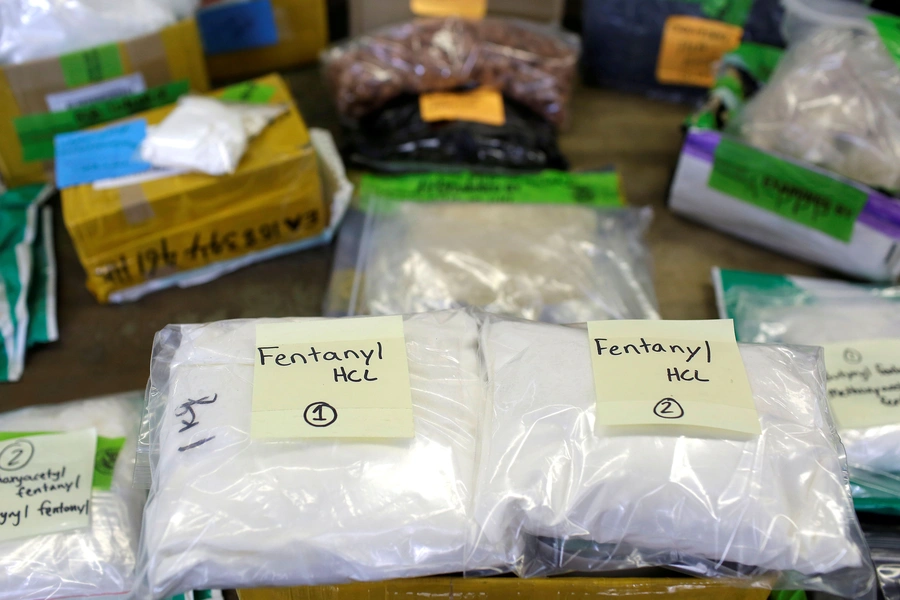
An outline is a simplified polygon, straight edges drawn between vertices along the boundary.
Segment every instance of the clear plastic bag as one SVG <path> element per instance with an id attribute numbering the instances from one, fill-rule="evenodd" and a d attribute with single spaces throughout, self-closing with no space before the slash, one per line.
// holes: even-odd
<path id="1" fill-rule="evenodd" d="M 833 28 L 823 29 L 793 45 L 785 55 L 767 86 L 758 93 L 732 122 L 729 130 L 759 148 L 800 159 L 873 187 L 895 192 L 900 190 L 900 69 L 874 30 Z"/>
<path id="2" fill-rule="evenodd" d="M 659 318 L 652 281 L 649 254 L 641 239 L 652 217 L 651 209 L 604 209 L 564 204 L 439 203 L 371 201 L 356 275 L 362 298 L 351 300 L 351 309 L 366 314 L 402 314 L 473 306 L 492 312 L 529 319 L 563 323 L 630 318 Z"/>
<path id="3" fill-rule="evenodd" d="M 153 471 L 141 550 L 143 597 L 161 598 L 187 589 L 313 585 L 459 572 L 470 533 L 470 507 L 475 474 L 477 420 L 483 410 L 484 390 L 476 353 L 477 320 L 463 311 L 409 316 L 404 320 L 416 438 L 375 442 L 344 440 L 259 441 L 249 438 L 256 321 L 248 320 L 168 327 L 157 335 L 153 351 L 147 413 L 149 448 L 143 449 Z M 183 430 L 186 407 L 196 410 L 197 425 Z M 206 404 L 193 406 L 184 403 L 203 399 Z"/>
<path id="4" fill-rule="evenodd" d="M 3 0 L 0 4 L 0 64 L 16 64 L 90 48 L 99 45 L 126 40 L 155 32 L 192 13 L 198 4 L 198 0 Z"/>
<path id="5" fill-rule="evenodd" d="M 0 415 L 0 432 L 59 432 L 95 428 L 100 436 L 127 439 L 116 460 L 110 491 L 94 490 L 91 497 L 90 528 L 81 529 L 9 541 L 0 543 L 0 600 L 48 600 L 121 596 L 129 592 L 133 584 L 145 493 L 132 487 L 133 471 L 142 394 L 135 392 L 76 402 L 27 408 Z"/>
<path id="6" fill-rule="evenodd" d="M 895 525 L 871 524 L 863 522 L 863 527 L 872 558 L 877 572 L 881 594 L 883 598 L 888 600 L 900 598 L 900 529 Z"/>
<path id="7" fill-rule="evenodd" d="M 569 164 L 558 148 L 555 128 L 528 108 L 509 100 L 504 101 L 505 123 L 499 126 L 463 121 L 426 122 L 421 117 L 418 97 L 403 95 L 344 130 L 350 159 L 362 167 L 391 172 L 469 170 L 480 172 L 538 171 L 549 169 L 566 170 Z"/>
<path id="8" fill-rule="evenodd" d="M 260 133 L 275 119 L 289 110 L 286 105 L 278 105 L 229 103 L 201 96 L 188 96 L 180 99 L 176 108 L 158 125 L 151 127 L 141 146 L 141 158 L 158 168 L 189 169 L 215 176 L 235 173 L 251 139 Z"/>
<path id="9" fill-rule="evenodd" d="M 568 101 L 574 84 L 579 48 L 578 36 L 553 29 L 515 21 L 496 19 L 469 21 L 457 18 L 422 19 L 393 26 L 372 34 L 359 37 L 330 49 L 323 54 L 325 73 L 339 110 L 343 115 L 355 119 L 365 116 L 399 95 L 451 90 L 478 84 L 498 88 L 506 96 L 525 105 L 556 125 L 564 125 L 568 116 Z"/>
<path id="10" fill-rule="evenodd" d="M 853 597 L 871 590 L 875 580 L 849 494 L 845 457 L 825 402 L 825 377 L 819 349 L 797 347 L 740 345 L 741 352 L 760 419 L 762 434 L 746 440 L 676 435 L 626 435 L 603 429 L 595 420 L 596 399 L 586 331 L 547 324 L 516 322 L 488 315 L 480 333 L 492 405 L 484 418 L 475 514 L 482 530 L 473 555 L 503 553 L 520 575 L 529 576 L 580 571 L 596 572 L 650 566 L 666 566 L 699 576 L 759 578 L 746 583 L 778 588 L 820 590 Z"/>
<path id="11" fill-rule="evenodd" d="M 791 287 L 772 289 L 762 289 L 738 286 L 726 292 L 730 296 L 726 300 L 731 305 L 738 339 L 758 343 L 778 343 L 819 345 L 837 342 L 892 338 L 900 338 L 900 287 L 883 288 L 860 286 L 838 282 L 831 286 L 824 284 L 813 290 Z M 897 423 L 867 428 L 840 428 L 840 434 L 852 468 L 857 465 L 865 470 L 900 474 L 900 418 Z"/>

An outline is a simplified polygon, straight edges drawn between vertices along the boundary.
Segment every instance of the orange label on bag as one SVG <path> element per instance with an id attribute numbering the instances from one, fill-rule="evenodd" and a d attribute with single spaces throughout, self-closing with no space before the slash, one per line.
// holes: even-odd
<path id="1" fill-rule="evenodd" d="M 726 54 L 739 46 L 744 32 L 741 27 L 713 20 L 688 16 L 671 16 L 666 21 L 662 38 L 656 73 L 657 80 L 661 83 L 710 87 L 714 84 L 716 63 Z"/>
<path id="2" fill-rule="evenodd" d="M 455 16 L 470 19 L 483 19 L 487 11 L 487 0 L 411 0 L 410 6 L 411 10 L 415 15 L 426 17 L 448 17 Z"/>
<path id="3" fill-rule="evenodd" d="M 502 94 L 497 90 L 489 88 L 480 88 L 474 91 L 462 92 L 439 92 L 420 95 L 420 111 L 422 118 L 425 122 L 432 122 L 450 120 L 458 120 L 474 122 L 497 126 L 505 125 L 505 113 Z"/>

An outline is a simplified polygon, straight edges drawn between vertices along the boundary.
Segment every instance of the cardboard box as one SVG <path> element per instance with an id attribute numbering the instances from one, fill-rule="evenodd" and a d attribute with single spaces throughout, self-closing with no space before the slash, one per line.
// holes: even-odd
<path id="1" fill-rule="evenodd" d="M 455 600 L 543 600 L 551 597 L 557 600 L 588 600 L 596 598 L 614 598 L 618 597 L 656 599 L 664 596 L 668 599 L 697 600 L 766 600 L 770 590 L 729 587 L 727 581 L 682 578 L 596 578 L 572 577 L 541 579 L 523 579 L 503 577 L 485 578 L 432 577 L 372 583 L 357 583 L 341 585 L 245 590 L 238 590 L 239 600 L 354 600 L 430 598 L 443 598 Z"/>
<path id="2" fill-rule="evenodd" d="M 414 15 L 410 9 L 410 0 L 350 0 L 350 32 L 353 36 L 369 32 L 387 25 L 412 19 Z M 565 5 L 564 0 L 488 0 L 488 15 L 498 17 L 514 17 L 547 24 L 561 24 Z"/>
<path id="3" fill-rule="evenodd" d="M 329 44 L 326 0 L 253 0 L 248 2 L 219 7 L 217 2 L 204 7 L 197 15 L 205 42 L 208 36 L 218 38 L 228 48 L 241 48 L 232 51 L 207 54 L 206 59 L 210 76 L 215 80 L 227 80 L 240 79 L 318 61 L 319 53 Z M 218 26 L 205 20 L 223 8 L 233 11 L 248 10 L 243 16 L 249 21 L 274 18 L 274 37 L 265 40 L 266 35 L 258 35 L 237 39 L 247 28 L 238 29 L 231 39 L 222 39 L 232 35 L 227 28 Z"/>
<path id="4" fill-rule="evenodd" d="M 97 189 L 91 184 L 68 188 L 62 191 L 63 217 L 87 276 L 87 286 L 100 302 L 107 302 L 111 294 L 157 280 L 321 234 L 329 224 L 329 208 L 324 201 L 316 154 L 310 143 L 309 133 L 283 80 L 275 74 L 255 81 L 258 86 L 275 88 L 269 103 L 289 104 L 289 113 L 280 117 L 251 142 L 235 174 L 218 177 L 192 173 L 109 189 Z M 151 125 L 161 122 L 174 107 L 170 106 L 139 114 Z"/>
<path id="5" fill-rule="evenodd" d="M 205 92 L 210 88 L 196 23 L 189 19 L 152 34 L 116 44 L 110 44 L 58 57 L 0 67 L 0 175 L 8 187 L 52 180 L 52 147 L 54 135 L 125 117 L 131 114 L 173 102 L 178 96 L 190 90 Z"/>

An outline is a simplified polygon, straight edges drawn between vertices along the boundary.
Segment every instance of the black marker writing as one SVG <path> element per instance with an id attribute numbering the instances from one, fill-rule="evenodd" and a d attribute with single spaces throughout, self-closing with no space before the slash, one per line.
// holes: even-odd
<path id="1" fill-rule="evenodd" d="M 178 449 L 179 452 L 183 452 L 192 449 L 196 448 L 214 439 L 215 439 L 215 435 L 205 439 L 197 442 L 195 442 L 186 446 L 180 447 Z"/>
<path id="2" fill-rule="evenodd" d="M 179 430 L 179 434 L 199 424 L 199 421 L 196 420 L 196 414 L 193 407 L 197 405 L 205 405 L 214 403 L 217 399 L 217 393 L 211 400 L 208 396 L 197 400 L 189 400 L 180 406 L 179 411 L 174 412 L 176 417 L 182 417 L 188 414 L 190 415 L 189 420 L 182 420 L 183 428 Z"/>
<path id="3" fill-rule="evenodd" d="M 706 363 L 711 363 L 711 350 L 710 343 L 706 341 L 701 345 L 693 347 L 688 345 L 653 343 L 647 341 L 642 337 L 639 342 L 629 344 L 604 346 L 601 342 L 608 342 L 607 338 L 595 338 L 596 354 L 602 356 L 643 355 L 665 353 L 679 353 L 688 355 L 685 362 L 689 363 L 705 348 Z"/>

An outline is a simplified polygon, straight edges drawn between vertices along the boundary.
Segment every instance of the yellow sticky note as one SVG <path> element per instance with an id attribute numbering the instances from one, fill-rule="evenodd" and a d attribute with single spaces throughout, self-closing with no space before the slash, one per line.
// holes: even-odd
<path id="1" fill-rule="evenodd" d="M 455 16 L 470 19 L 483 19 L 487 11 L 487 0 L 411 0 L 410 4 L 410 8 L 413 13 L 418 16 L 429 17 L 450 17 Z"/>
<path id="2" fill-rule="evenodd" d="M 420 95 L 420 111 L 422 118 L 425 122 L 432 122 L 450 120 L 457 120 L 475 122 L 497 126 L 505 125 L 505 111 L 502 94 L 498 90 L 490 88 L 480 88 L 472 91 L 462 92 L 439 92 Z"/>
<path id="3" fill-rule="evenodd" d="M 894 424 L 900 423 L 900 339 L 883 339 L 836 343 L 825 345 L 825 362 L 828 379 L 827 385 L 829 402 L 839 427 L 852 429 Z"/>
<path id="4" fill-rule="evenodd" d="M 666 84 L 711 87 L 715 80 L 716 63 L 727 53 L 739 47 L 744 32 L 741 27 L 718 21 L 690 16 L 676 15 L 668 18 L 664 26 L 656 74 L 658 82 Z"/>
<path id="5" fill-rule="evenodd" d="M 90 523 L 91 494 L 97 441 L 96 429 L 86 429 L 73 432 L 55 434 L 29 435 L 3 440 L 0 444 L 0 542 L 87 527 Z"/>
<path id="6" fill-rule="evenodd" d="M 348 319 L 332 319 L 290 323 L 261 324 L 257 326 L 251 423 L 251 437 L 259 439 L 290 438 L 410 438 L 414 436 L 411 393 L 402 316 L 386 316 Z"/>
<path id="7" fill-rule="evenodd" d="M 690 321 L 632 321 L 591 321 L 588 329 L 597 403 L 597 427 L 630 426 L 663 426 L 685 428 L 699 427 L 758 435 L 761 430 L 744 365 L 737 346 L 732 320 Z"/>

